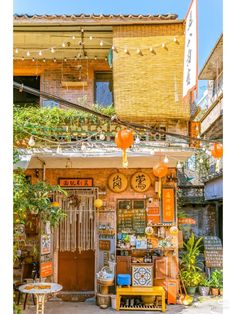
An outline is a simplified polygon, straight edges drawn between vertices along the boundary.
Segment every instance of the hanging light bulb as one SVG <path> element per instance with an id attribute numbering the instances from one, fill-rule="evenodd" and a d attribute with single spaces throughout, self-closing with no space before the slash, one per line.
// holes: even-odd
<path id="1" fill-rule="evenodd" d="M 85 143 L 82 143 L 81 148 L 82 151 L 85 151 L 86 150 L 86 146 Z"/>
<path id="2" fill-rule="evenodd" d="M 28 146 L 32 146 L 31 147 L 35 145 L 35 141 L 33 136 L 31 136 L 28 143 L 30 145 Z"/>
<path id="3" fill-rule="evenodd" d="M 96 55 L 94 59 L 97 60 L 97 56 Z"/>
<path id="4" fill-rule="evenodd" d="M 166 48 L 166 47 L 165 43 L 162 43 L 162 48 Z"/>
<path id="5" fill-rule="evenodd" d="M 75 40 L 75 36 L 73 34 L 72 39 Z"/>
<path id="6" fill-rule="evenodd" d="M 30 56 L 30 51 L 27 51 L 27 54 L 25 55 Z"/>
<path id="7" fill-rule="evenodd" d="M 135 139 L 135 144 L 139 144 L 140 143 L 140 139 L 138 135 L 137 135 Z"/>
<path id="8" fill-rule="evenodd" d="M 21 59 L 22 59 L 23 62 L 24 60 L 24 56 L 23 55 Z"/>
<path id="9" fill-rule="evenodd" d="M 59 144 L 56 151 L 57 154 L 61 154 L 62 152 L 62 150 Z"/>
<path id="10" fill-rule="evenodd" d="M 90 35 L 89 38 L 91 40 L 94 38 Z"/>
<path id="11" fill-rule="evenodd" d="M 128 161 L 124 161 L 122 164 L 123 168 L 128 168 Z"/>
<path id="12" fill-rule="evenodd" d="M 104 44 L 102 40 L 100 42 L 100 46 L 104 46 L 102 45 Z"/>
<path id="13" fill-rule="evenodd" d="M 155 155 L 155 150 L 153 148 L 150 152 L 151 155 Z"/>
<path id="14" fill-rule="evenodd" d="M 141 51 L 138 47 L 136 51 L 138 55 L 139 53 L 140 55 Z"/>
<path id="15" fill-rule="evenodd" d="M 178 41 L 176 37 L 174 37 L 174 42 L 177 43 Z"/>
<path id="16" fill-rule="evenodd" d="M 35 58 L 33 56 L 32 61 L 35 62 Z"/>
<path id="17" fill-rule="evenodd" d="M 169 161 L 168 157 L 166 155 L 163 160 L 163 162 L 167 164 Z"/>
<path id="18" fill-rule="evenodd" d="M 38 56 L 42 56 L 42 51 L 40 50 L 38 54 L 40 55 Z"/>
<path id="19" fill-rule="evenodd" d="M 53 60 L 55 63 L 57 61 L 55 57 Z"/>
<path id="20" fill-rule="evenodd" d="M 17 47 L 15 50 L 16 55 L 17 54 L 18 54 L 19 51 Z"/>
<path id="21" fill-rule="evenodd" d="M 46 60 L 47 59 L 43 58 L 43 62 L 46 62 Z"/>
<path id="22" fill-rule="evenodd" d="M 182 167 L 181 162 L 179 160 L 176 167 L 177 169 L 181 169 Z"/>
<path id="23" fill-rule="evenodd" d="M 54 53 L 55 51 L 56 50 L 52 47 L 50 51 L 52 52 L 50 53 Z"/>
<path id="24" fill-rule="evenodd" d="M 65 49 L 65 45 L 66 46 L 64 42 L 62 44 L 63 49 L 64 47 Z"/>
<path id="25" fill-rule="evenodd" d="M 81 30 L 81 33 L 85 32 L 84 31 L 83 27 Z"/>
<path id="26" fill-rule="evenodd" d="M 128 54 L 128 49 L 126 47 L 124 50 L 124 53 Z"/>
<path id="27" fill-rule="evenodd" d="M 67 58 L 65 56 L 64 61 L 65 62 L 67 62 Z"/>
<path id="28" fill-rule="evenodd" d="M 105 140 L 105 138 L 106 138 L 104 133 L 102 131 L 99 136 L 100 140 Z"/>

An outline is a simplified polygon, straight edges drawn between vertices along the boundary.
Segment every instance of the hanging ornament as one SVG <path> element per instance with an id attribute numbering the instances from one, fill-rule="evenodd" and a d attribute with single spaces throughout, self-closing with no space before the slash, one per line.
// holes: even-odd
<path id="1" fill-rule="evenodd" d="M 167 175 L 168 171 L 168 167 L 162 164 L 158 164 L 153 167 L 153 172 L 156 177 L 159 177 L 159 192 L 158 190 L 159 199 L 161 196 L 161 189 L 162 181 L 162 177 L 165 177 Z"/>
<path id="2" fill-rule="evenodd" d="M 215 143 L 211 148 L 211 154 L 214 158 L 219 159 L 223 156 L 223 145 L 219 143 Z"/>
<path id="3" fill-rule="evenodd" d="M 128 163 L 126 149 L 133 145 L 134 141 L 133 131 L 127 129 L 123 129 L 119 131 L 118 131 L 115 136 L 115 142 L 117 146 L 117 147 L 122 149 L 122 163 L 124 168 L 126 168 L 128 167 Z"/>
<path id="4" fill-rule="evenodd" d="M 154 229 L 150 226 L 149 226 L 145 228 L 145 233 L 147 236 L 151 236 L 154 232 Z"/>
<path id="5" fill-rule="evenodd" d="M 95 199 L 94 204 L 95 207 L 97 208 L 101 208 L 103 205 L 103 201 L 100 199 Z"/>
<path id="6" fill-rule="evenodd" d="M 54 207 L 60 207 L 60 206 L 59 202 L 52 202 L 51 206 L 52 205 Z"/>
<path id="7" fill-rule="evenodd" d="M 170 229 L 170 234 L 173 235 L 177 235 L 178 233 L 178 228 L 176 226 L 172 226 Z"/>

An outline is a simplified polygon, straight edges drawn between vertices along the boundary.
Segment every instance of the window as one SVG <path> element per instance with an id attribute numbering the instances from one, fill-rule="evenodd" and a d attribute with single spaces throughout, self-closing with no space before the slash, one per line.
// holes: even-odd
<path id="1" fill-rule="evenodd" d="M 21 92 L 19 90 L 14 88 L 13 93 L 13 99 L 14 105 L 23 106 L 21 105 L 28 106 L 39 106 L 40 101 L 40 97 L 35 95 L 24 92 L 25 91 Z M 40 77 L 38 76 L 14 76 L 14 81 L 16 82 L 35 89 L 40 90 Z"/>
<path id="2" fill-rule="evenodd" d="M 106 107 L 113 104 L 113 89 L 112 72 L 96 72 L 95 75 L 95 103 L 102 106 Z"/>

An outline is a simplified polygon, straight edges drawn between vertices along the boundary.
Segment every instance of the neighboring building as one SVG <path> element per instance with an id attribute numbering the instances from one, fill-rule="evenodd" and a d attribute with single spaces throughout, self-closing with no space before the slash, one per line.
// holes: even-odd
<path id="1" fill-rule="evenodd" d="M 199 74 L 199 80 L 208 80 L 208 86 L 206 98 L 206 105 L 203 109 L 203 114 L 198 118 L 201 123 L 201 136 L 204 137 L 215 140 L 223 140 L 223 35 L 221 35 Z M 205 200 L 214 205 L 217 212 L 217 233 L 222 240 L 223 236 L 223 159 L 216 161 L 213 157 L 209 157 L 210 165 L 209 173 L 206 177 L 202 178 L 205 185 Z"/>

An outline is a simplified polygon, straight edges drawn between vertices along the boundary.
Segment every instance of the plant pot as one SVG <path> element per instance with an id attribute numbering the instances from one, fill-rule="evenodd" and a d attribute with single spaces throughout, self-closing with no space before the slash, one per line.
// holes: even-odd
<path id="1" fill-rule="evenodd" d="M 223 289 L 220 289 L 220 295 L 223 296 Z"/>
<path id="2" fill-rule="evenodd" d="M 149 306 L 153 305 L 153 304 L 155 300 L 155 296 L 145 296 L 147 295 L 143 296 L 145 295 L 141 296 L 142 301 L 144 304 L 145 305 L 149 305 Z"/>
<path id="3" fill-rule="evenodd" d="M 187 292 L 188 294 L 193 296 L 195 294 L 196 290 L 197 287 L 187 287 Z"/>
<path id="4" fill-rule="evenodd" d="M 199 288 L 199 294 L 202 296 L 207 296 L 209 293 L 210 288 L 205 286 L 199 286 L 198 290 Z"/>
<path id="5" fill-rule="evenodd" d="M 219 294 L 219 289 L 217 288 L 211 288 L 211 294 L 214 296 L 218 296 Z"/>

